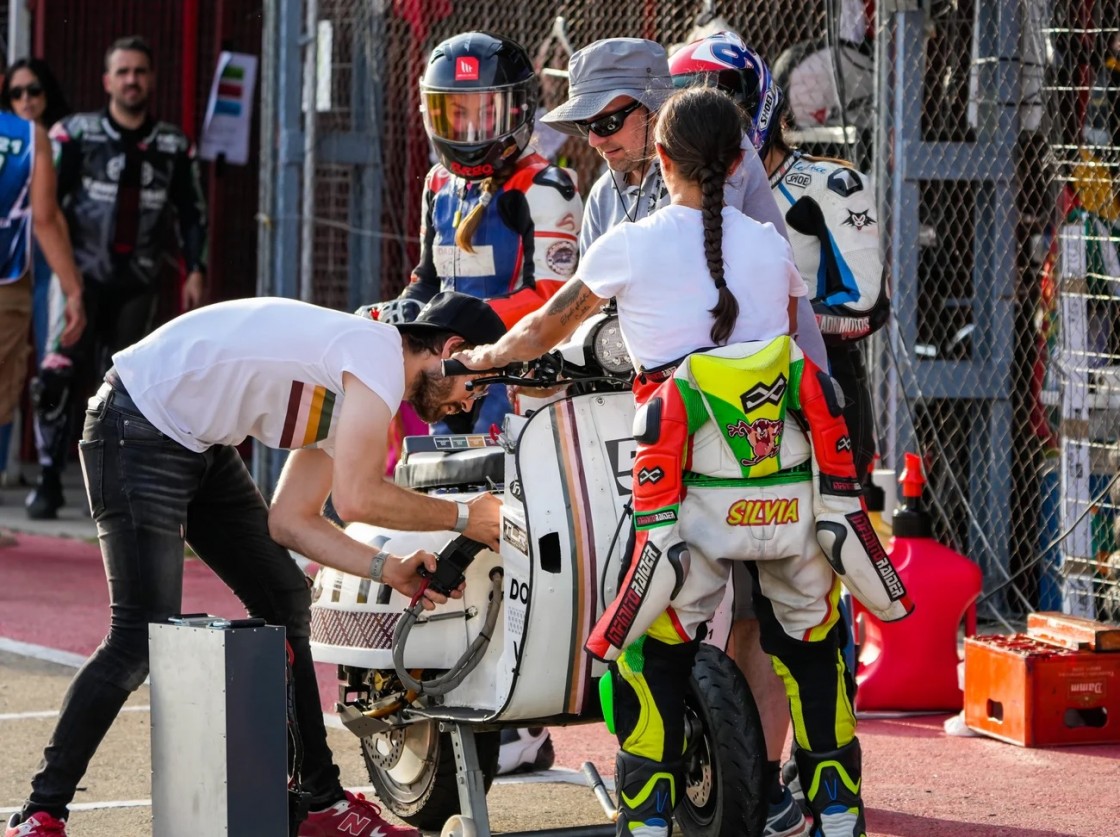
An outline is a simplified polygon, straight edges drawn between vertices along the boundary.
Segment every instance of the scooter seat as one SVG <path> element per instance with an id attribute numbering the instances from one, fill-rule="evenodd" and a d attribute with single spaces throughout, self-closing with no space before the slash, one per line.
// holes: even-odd
<path id="1" fill-rule="evenodd" d="M 423 490 L 442 487 L 474 485 L 486 485 L 488 480 L 496 485 L 504 481 L 504 450 L 496 445 L 456 450 L 434 450 L 409 452 L 406 447 L 405 456 L 396 467 L 394 477 L 396 484 L 415 490 Z"/>

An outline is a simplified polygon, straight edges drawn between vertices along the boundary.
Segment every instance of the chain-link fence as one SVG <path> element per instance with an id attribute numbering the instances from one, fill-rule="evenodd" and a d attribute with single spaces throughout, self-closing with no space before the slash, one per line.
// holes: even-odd
<path id="1" fill-rule="evenodd" d="M 795 135 L 808 152 L 845 157 L 876 177 L 878 223 L 893 286 L 894 318 L 865 348 L 873 375 L 881 467 L 895 469 L 908 449 L 923 454 L 937 537 L 980 563 L 985 573 L 984 613 L 1009 623 L 1030 609 L 1063 609 L 1114 621 L 1120 618 L 1120 560 L 1113 525 L 1120 383 L 1120 329 L 1116 313 L 1120 276 L 1120 201 L 1114 184 L 1120 157 L 1120 49 L 1106 25 L 1119 22 L 1117 3 L 1069 0 L 893 0 L 763 0 L 755 3 L 677 2 L 604 3 L 599 0 L 307 0 L 266 2 L 264 134 L 277 138 L 263 150 L 261 289 L 297 295 L 300 248 L 313 248 L 304 296 L 342 309 L 397 294 L 418 257 L 421 186 L 432 159 L 419 115 L 418 81 L 427 54 L 440 40 L 462 31 L 490 30 L 522 42 L 541 70 L 542 110 L 566 98 L 565 68 L 570 51 L 602 37 L 643 36 L 671 47 L 718 28 L 732 28 L 768 59 L 786 85 Z M 599 159 L 579 140 L 541 133 L 537 144 L 554 160 L 576 171 L 585 194 L 599 169 Z M 318 45 L 314 91 L 308 91 L 302 44 Z M 304 146 L 314 168 L 314 193 L 300 197 Z"/>

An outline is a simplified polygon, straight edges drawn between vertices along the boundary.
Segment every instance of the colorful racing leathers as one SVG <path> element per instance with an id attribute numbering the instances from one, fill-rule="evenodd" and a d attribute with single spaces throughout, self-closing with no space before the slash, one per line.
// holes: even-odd
<path id="1" fill-rule="evenodd" d="M 640 402 L 635 420 L 634 511 L 636 542 L 630 568 L 618 596 L 597 624 L 586 647 L 596 657 L 610 661 L 644 633 L 678 642 L 690 642 L 717 606 L 728 577 L 728 560 L 758 561 L 762 592 L 772 601 L 778 621 L 792 638 L 810 641 L 835 620 L 833 571 L 870 611 L 887 622 L 904 617 L 912 607 L 906 591 L 875 534 L 863 508 L 851 456 L 851 444 L 831 379 L 808 360 L 787 336 L 765 343 L 740 344 L 686 357 L 672 375 Z"/>
<path id="2" fill-rule="evenodd" d="M 684 742 L 684 691 L 695 650 L 722 597 L 732 560 L 748 560 L 762 643 L 785 687 L 804 774 L 811 778 L 806 797 L 825 834 L 865 834 L 852 684 L 840 651 L 838 605 L 841 580 L 870 611 L 887 621 L 903 618 L 913 607 L 863 508 L 836 385 L 786 336 L 771 341 L 736 345 L 686 357 L 676 369 L 653 380 L 639 375 L 634 433 L 638 446 L 633 468 L 634 548 L 617 596 L 595 626 L 586 646 L 593 656 L 611 661 L 611 720 L 620 744 L 620 833 L 669 834 L 664 815 L 637 786 L 641 780 L 672 803 L 680 780 Z M 818 791 L 823 781 L 836 791 L 831 797 Z"/>
<path id="3" fill-rule="evenodd" d="M 890 305 L 888 281 L 881 259 L 875 191 L 869 177 L 840 161 L 810 157 L 794 150 L 771 175 L 770 181 L 774 197 L 786 221 L 795 262 L 810 290 L 810 296 L 826 345 L 859 341 L 883 325 L 889 316 Z"/>
<path id="4" fill-rule="evenodd" d="M 796 265 L 807 285 L 826 346 L 831 375 L 840 385 L 845 397 L 844 416 L 852 441 L 856 472 L 862 480 L 867 480 L 875 455 L 874 417 L 868 376 L 863 355 L 863 340 L 887 321 L 890 309 L 889 286 L 881 258 L 874 188 L 871 179 L 840 161 L 810 157 L 793 150 L 769 177 L 774 198 L 785 218 Z"/>
<path id="5" fill-rule="evenodd" d="M 426 178 L 421 229 L 421 257 L 402 296 L 425 302 L 438 292 L 452 290 L 487 299 L 509 327 L 542 304 L 574 273 L 578 256 L 577 240 L 582 218 L 582 203 L 571 174 L 535 153 L 523 154 L 491 200 L 472 238 L 473 254 L 455 245 L 456 227 L 482 199 L 481 183 L 453 176 L 441 164 L 433 167 Z"/>

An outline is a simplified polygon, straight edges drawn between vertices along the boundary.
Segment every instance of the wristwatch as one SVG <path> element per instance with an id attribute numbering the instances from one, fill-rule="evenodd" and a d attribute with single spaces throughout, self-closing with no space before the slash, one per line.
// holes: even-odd
<path id="1" fill-rule="evenodd" d="M 371 557 L 368 574 L 374 582 L 381 583 L 383 576 L 384 565 L 390 554 L 385 551 L 380 551 Z"/>
<path id="2" fill-rule="evenodd" d="M 469 506 L 464 502 L 460 501 L 456 501 L 457 511 L 457 519 L 452 531 L 460 534 L 464 532 L 467 527 L 469 520 Z"/>

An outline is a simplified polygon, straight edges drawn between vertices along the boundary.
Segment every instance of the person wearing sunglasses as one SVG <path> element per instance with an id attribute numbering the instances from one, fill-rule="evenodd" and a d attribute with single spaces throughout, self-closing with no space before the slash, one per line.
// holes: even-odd
<path id="1" fill-rule="evenodd" d="M 865 837 L 857 746 L 853 749 L 855 718 L 837 667 L 838 569 L 854 594 L 884 621 L 902 618 L 913 608 L 862 508 L 848 434 L 832 379 L 789 340 L 788 296 L 791 289 L 808 294 L 787 241 L 769 224 L 760 224 L 724 202 L 724 181 L 743 163 L 741 111 L 722 91 L 700 88 L 677 91 L 665 103 L 653 133 L 671 204 L 638 222 L 617 225 L 590 246 L 575 276 L 543 307 L 521 321 L 497 343 L 456 354 L 469 369 L 487 369 L 537 356 L 572 333 L 586 316 L 614 297 L 624 341 L 639 374 L 635 380 L 634 531 L 625 552 L 630 558 L 614 601 L 599 619 L 585 645 L 588 654 L 611 663 L 609 708 L 620 747 L 615 766 L 619 803 L 618 836 L 669 837 L 673 804 L 681 797 L 685 728 L 684 687 L 697 650 L 723 596 L 732 564 L 746 564 L 763 618 L 763 640 L 798 712 L 805 716 L 798 735 L 806 751 L 819 758 L 812 791 L 827 786 L 831 804 L 815 804 L 814 837 Z M 746 823 L 722 823 L 740 833 L 746 833 Z"/>
<path id="2" fill-rule="evenodd" d="M 645 39 L 615 38 L 595 42 L 574 53 L 569 64 L 569 100 L 545 116 L 544 121 L 563 133 L 586 137 L 588 142 L 605 160 L 609 168 L 594 185 L 588 197 L 580 237 L 581 258 L 595 241 L 620 223 L 636 222 L 667 205 L 670 200 L 652 143 L 660 109 L 675 87 L 666 51 L 659 44 Z M 743 160 L 724 180 L 724 201 L 756 221 L 772 224 L 783 237 L 789 235 L 749 132 L 744 132 L 740 142 Z M 767 729 L 783 728 L 789 716 L 785 693 L 755 636 L 750 666 L 743 669 L 749 684 L 758 697 L 760 711 Z M 797 804 L 783 791 L 778 778 L 783 738 L 768 761 L 772 802 L 767 824 L 768 834 L 793 837 L 807 828 Z M 828 369 L 825 347 L 812 307 L 792 286 L 789 301 L 792 334 L 805 354 L 820 368 Z"/>
<path id="3" fill-rule="evenodd" d="M 0 85 L 0 110 L 9 111 L 26 120 L 37 124 L 48 130 L 55 123 L 71 113 L 71 109 L 54 74 L 43 59 L 25 57 L 17 60 L 9 66 Z M 37 363 L 42 360 L 47 342 L 51 272 L 38 244 L 34 249 L 33 290 L 33 333 Z"/>
<path id="4" fill-rule="evenodd" d="M 0 249 L 5 255 L 0 274 L 0 468 L 0 473 L 5 472 L 12 428 L 12 415 L 24 388 L 29 325 L 34 325 L 35 344 L 41 359 L 46 330 L 49 286 L 53 268 L 58 272 L 65 305 L 61 306 L 62 320 L 59 330 L 69 344 L 80 334 L 84 320 L 81 278 L 77 271 L 56 199 L 55 177 L 46 130 L 48 119 L 65 114 L 67 107 L 53 75 L 42 60 L 25 58 L 13 63 L 5 73 L 0 89 L 0 150 L 4 164 L 0 169 L 0 201 L 6 222 L 0 230 Z M 0 534 L 0 542 L 9 539 Z"/>

